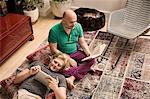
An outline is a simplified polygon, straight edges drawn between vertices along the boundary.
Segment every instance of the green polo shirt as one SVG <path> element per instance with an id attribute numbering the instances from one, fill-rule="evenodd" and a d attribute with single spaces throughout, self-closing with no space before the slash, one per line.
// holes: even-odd
<path id="1" fill-rule="evenodd" d="M 65 32 L 63 27 L 61 23 L 59 23 L 57 24 L 51 28 L 50 32 L 49 30 L 48 42 L 51 43 L 57 43 L 57 46 L 60 51 L 64 53 L 71 54 L 77 51 L 77 49 L 78 39 L 83 36 L 83 30 L 80 24 L 79 23 L 75 24 L 74 28 L 71 30 L 71 33 L 69 37 L 68 34 Z"/>

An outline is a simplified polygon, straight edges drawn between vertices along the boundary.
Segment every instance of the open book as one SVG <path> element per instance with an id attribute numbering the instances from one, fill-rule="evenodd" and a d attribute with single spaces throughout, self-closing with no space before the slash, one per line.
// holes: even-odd
<path id="1" fill-rule="evenodd" d="M 43 71 L 42 70 L 38 72 L 35 76 L 35 80 L 39 81 L 40 82 L 44 85 L 48 87 L 48 79 L 45 79 L 51 76 L 49 75 Z"/>
<path id="2" fill-rule="evenodd" d="M 91 49 L 91 55 L 87 57 L 86 57 L 83 59 L 81 60 L 84 61 L 91 59 L 96 58 L 100 56 L 101 56 L 101 55 L 105 50 L 107 47 L 107 45 L 105 44 L 98 44 L 93 50 L 91 47 L 90 51 Z"/>

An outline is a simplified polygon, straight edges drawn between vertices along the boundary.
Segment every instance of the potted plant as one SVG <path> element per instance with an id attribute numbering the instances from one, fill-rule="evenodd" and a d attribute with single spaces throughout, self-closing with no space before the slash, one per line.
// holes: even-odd
<path id="1" fill-rule="evenodd" d="M 50 0 L 50 4 L 52 13 L 57 17 L 61 18 L 62 17 L 65 10 L 71 7 L 72 1 L 73 0 Z"/>
<path id="2" fill-rule="evenodd" d="M 23 0 L 22 4 L 23 6 L 23 10 L 24 14 L 31 17 L 31 22 L 34 23 L 36 22 L 39 16 L 39 12 L 38 8 L 43 6 L 44 2 L 43 4 L 43 0 Z"/>
<path id="3" fill-rule="evenodd" d="M 0 16 L 5 16 L 7 13 L 8 12 L 7 9 L 6 1 L 5 0 L 1 0 L 0 3 Z"/>

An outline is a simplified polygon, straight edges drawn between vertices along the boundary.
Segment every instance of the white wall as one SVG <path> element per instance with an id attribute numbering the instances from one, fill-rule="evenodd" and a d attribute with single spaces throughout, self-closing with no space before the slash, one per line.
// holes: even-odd
<path id="1" fill-rule="evenodd" d="M 94 8 L 99 10 L 111 12 L 111 11 L 119 9 L 124 7 L 125 3 L 127 0 L 73 0 L 73 6 L 76 7 L 83 7 Z"/>

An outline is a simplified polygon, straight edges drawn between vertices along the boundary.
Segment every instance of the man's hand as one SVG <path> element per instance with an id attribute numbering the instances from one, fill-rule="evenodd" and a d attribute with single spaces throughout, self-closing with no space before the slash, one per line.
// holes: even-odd
<path id="1" fill-rule="evenodd" d="M 84 61 L 93 59 L 93 58 L 90 54 L 90 56 L 84 58 L 80 61 Z"/>
<path id="2" fill-rule="evenodd" d="M 39 66 L 33 66 L 35 67 L 31 67 L 29 71 L 30 76 L 31 75 L 34 75 L 38 73 L 41 69 L 41 67 Z"/>
<path id="3" fill-rule="evenodd" d="M 90 56 L 91 54 L 89 47 L 86 42 L 84 38 L 85 37 L 80 37 L 79 39 L 79 43 L 81 47 L 87 56 Z"/>

